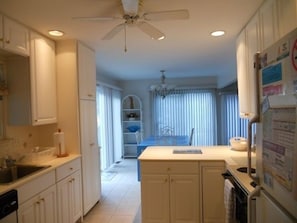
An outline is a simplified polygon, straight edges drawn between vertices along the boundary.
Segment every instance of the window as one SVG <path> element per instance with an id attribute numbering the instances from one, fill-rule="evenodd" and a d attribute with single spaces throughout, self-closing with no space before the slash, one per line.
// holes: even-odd
<path id="1" fill-rule="evenodd" d="M 176 135 L 190 135 L 191 128 L 194 128 L 193 145 L 217 145 L 217 129 L 216 106 L 216 97 L 215 90 L 211 89 L 186 89 L 184 90 L 175 90 L 173 94 L 167 95 L 164 99 L 156 94 L 152 93 L 153 111 L 153 132 L 155 135 L 159 135 L 163 134 L 163 129 L 168 127 L 171 131 L 166 133 Z"/>

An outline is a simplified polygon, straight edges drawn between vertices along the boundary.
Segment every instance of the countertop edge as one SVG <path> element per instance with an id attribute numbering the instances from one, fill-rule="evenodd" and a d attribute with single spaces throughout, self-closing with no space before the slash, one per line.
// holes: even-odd
<path id="1" fill-rule="evenodd" d="M 50 172 L 67 163 L 80 157 L 82 156 L 79 154 L 68 154 L 70 155 L 66 157 L 56 158 L 47 162 L 41 163 L 37 165 L 50 165 L 50 167 L 28 176 L 18 180 L 12 183 L 6 184 L 1 184 L 0 187 L 0 195 L 1 195 L 13 189 L 16 189 L 21 186 L 45 174 Z"/>

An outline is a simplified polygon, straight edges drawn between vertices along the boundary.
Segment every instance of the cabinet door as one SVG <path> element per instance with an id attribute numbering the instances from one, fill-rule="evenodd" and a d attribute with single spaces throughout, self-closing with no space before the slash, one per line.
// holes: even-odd
<path id="1" fill-rule="evenodd" d="M 3 17 L 0 13 L 0 48 L 3 48 L 4 40 L 3 25 Z"/>
<path id="2" fill-rule="evenodd" d="M 202 185 L 201 196 L 202 218 L 204 223 L 225 223 L 224 195 L 224 180 L 221 175 L 225 170 L 225 166 L 224 162 L 201 162 L 201 181 Z"/>
<path id="3" fill-rule="evenodd" d="M 247 83 L 247 59 L 246 61 L 247 55 L 246 39 L 246 35 L 245 28 L 240 34 L 237 39 L 236 45 L 237 45 L 236 55 L 237 59 L 237 71 L 238 89 L 239 107 L 240 117 L 245 118 L 247 118 L 250 111 L 250 103 L 246 98 L 248 97 L 248 93 L 249 89 L 246 83 Z"/>
<path id="4" fill-rule="evenodd" d="M 56 199 L 56 186 L 54 185 L 44 191 L 20 205 L 18 211 L 18 222 L 21 223 L 56 223 L 57 221 Z"/>
<path id="5" fill-rule="evenodd" d="M 61 223 L 71 223 L 72 210 L 71 205 L 71 182 L 72 178 L 70 177 L 68 177 L 64 179 L 57 183 L 57 192 L 58 216 L 58 222 Z"/>
<path id="6" fill-rule="evenodd" d="M 170 222 L 169 195 L 169 184 L 170 184 L 168 175 L 149 175 L 143 174 L 141 181 L 141 193 L 142 215 L 142 223 L 166 223 Z"/>
<path id="7" fill-rule="evenodd" d="M 58 222 L 61 223 L 74 223 L 79 219 L 82 217 L 82 212 L 81 191 L 81 178 L 80 171 L 76 171 L 76 172 L 64 179 L 59 182 L 58 182 L 57 186 L 58 202 Z"/>
<path id="8" fill-rule="evenodd" d="M 81 176 L 80 171 L 78 171 L 73 174 L 72 173 L 71 189 L 72 193 L 71 194 L 71 200 L 72 198 L 71 204 L 72 202 L 73 218 L 72 216 L 73 221 L 71 222 L 75 222 L 79 219 L 82 218 L 82 204 L 81 185 Z"/>
<path id="9" fill-rule="evenodd" d="M 100 180 L 99 150 L 97 139 L 97 127 L 96 104 L 96 100 L 80 100 L 80 115 L 81 137 L 81 152 L 82 156 L 83 186 L 83 202 L 84 214 L 86 214 L 97 202 L 100 198 L 101 189 Z"/>
<path id="10" fill-rule="evenodd" d="M 79 80 L 79 95 L 80 99 L 95 99 L 96 97 L 96 68 L 95 55 L 94 51 L 80 43 L 78 45 L 78 66 L 79 72 L 78 70 Z"/>
<path id="11" fill-rule="evenodd" d="M 297 1 L 295 0 L 285 0 L 287 1 L 282 0 L 278 0 L 278 8 L 279 26 L 280 38 L 282 37 L 297 27 Z"/>
<path id="12" fill-rule="evenodd" d="M 171 217 L 171 223 L 194 223 L 199 222 L 199 179 L 198 175 L 170 175 L 170 203 L 171 211 L 170 209 Z"/>
<path id="13" fill-rule="evenodd" d="M 10 51 L 15 52 L 15 53 L 27 56 L 29 55 L 29 31 L 27 28 L 20 24 L 6 17 L 3 18 L 4 24 L 4 43 L 3 48 Z"/>
<path id="14" fill-rule="evenodd" d="M 56 199 L 56 187 L 55 185 L 43 192 L 38 196 L 39 198 L 37 202 L 40 214 L 40 218 L 38 222 L 43 223 L 55 223 L 57 222 L 57 218 Z"/>
<path id="15" fill-rule="evenodd" d="M 33 125 L 37 125 L 53 123 L 57 122 L 57 107 L 56 84 L 55 55 L 55 43 L 52 41 L 34 32 L 31 32 L 31 48 L 30 65 L 31 71 L 31 96 L 32 118 Z"/>
<path id="16" fill-rule="evenodd" d="M 246 59 L 247 61 L 246 82 L 242 84 L 245 85 L 248 90 L 246 94 L 244 102 L 249 103 L 249 109 L 250 117 L 253 116 L 258 113 L 257 106 L 257 79 L 254 68 L 254 57 L 257 52 L 260 52 L 260 27 L 259 16 L 257 13 L 250 21 L 247 25 L 245 29 L 246 35 Z"/>
<path id="17" fill-rule="evenodd" d="M 261 24 L 261 38 L 262 42 L 261 46 L 261 50 L 265 49 L 271 45 L 276 41 L 279 39 L 279 28 L 277 14 L 277 4 L 276 0 L 267 0 L 262 6 L 259 11 L 260 18 Z"/>
<path id="18" fill-rule="evenodd" d="M 35 199 L 31 199 L 26 202 L 20 205 L 18 211 L 18 223 L 38 223 L 37 218 L 38 220 L 38 214 L 36 211 L 36 201 Z"/>

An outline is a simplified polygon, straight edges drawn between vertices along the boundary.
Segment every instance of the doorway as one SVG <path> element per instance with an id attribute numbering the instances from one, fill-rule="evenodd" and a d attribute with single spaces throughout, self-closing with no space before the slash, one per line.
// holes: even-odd
<path id="1" fill-rule="evenodd" d="M 101 164 L 101 170 L 104 170 L 108 168 L 114 163 L 120 160 L 122 156 L 122 152 L 121 115 L 121 94 L 120 90 L 112 88 L 107 86 L 101 85 L 97 85 L 96 91 L 97 97 L 97 122 L 98 142 L 101 148 L 101 154 L 100 158 Z"/>

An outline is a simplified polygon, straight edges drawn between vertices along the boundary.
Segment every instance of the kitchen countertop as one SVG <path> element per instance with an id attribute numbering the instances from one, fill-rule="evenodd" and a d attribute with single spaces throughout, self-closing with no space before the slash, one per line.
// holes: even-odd
<path id="1" fill-rule="evenodd" d="M 37 172 L 33 174 L 29 175 L 14 182 L 6 184 L 0 184 L 0 195 L 13 189 L 15 189 L 20 186 L 42 175 L 49 172 L 54 170 L 58 167 L 63 165 L 81 156 L 82 155 L 76 154 L 72 154 L 68 156 L 60 158 L 56 158 L 47 162 L 40 164 L 38 165 L 50 165 L 50 167 Z"/>
<path id="2" fill-rule="evenodd" d="M 247 173 L 242 173 L 236 170 L 240 167 L 247 166 L 247 151 L 236 151 L 232 150 L 230 146 L 151 146 L 146 148 L 142 154 L 137 158 L 141 161 L 195 161 L 226 161 L 226 167 L 235 178 L 243 187 L 248 193 L 252 192 L 254 189 L 250 184 L 252 180 Z M 173 151 L 175 149 L 181 150 L 196 149 L 200 149 L 202 152 L 202 154 L 174 154 Z M 256 163 L 252 163 L 253 168 Z M 252 156 L 256 156 L 253 153 Z"/>

